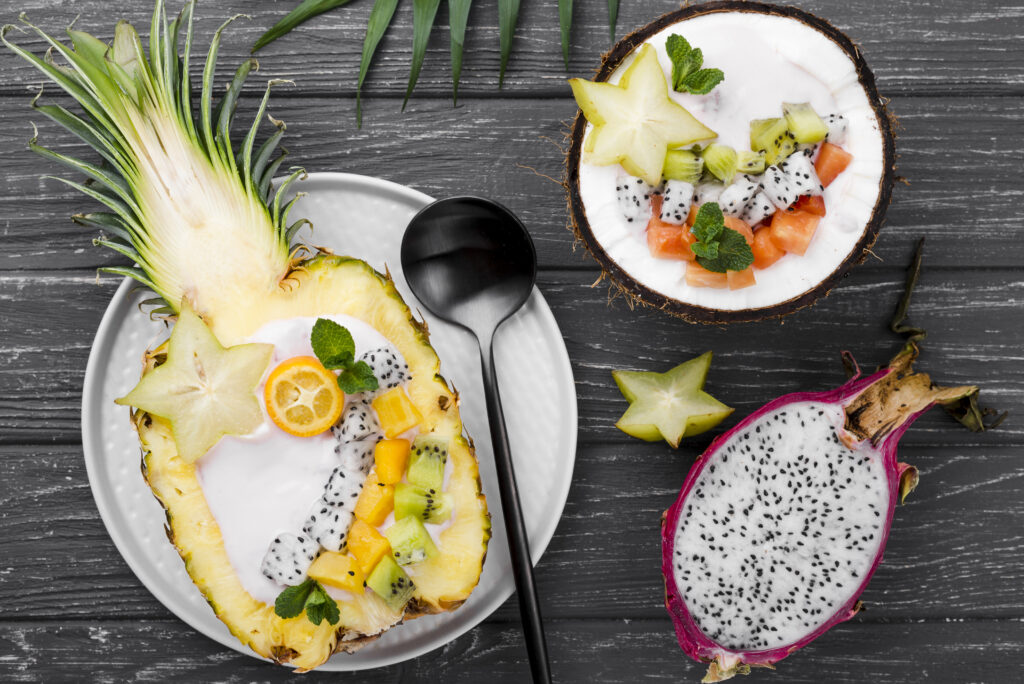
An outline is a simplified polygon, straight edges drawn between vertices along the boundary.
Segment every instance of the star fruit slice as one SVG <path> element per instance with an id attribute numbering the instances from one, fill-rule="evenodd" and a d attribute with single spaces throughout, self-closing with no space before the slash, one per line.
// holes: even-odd
<path id="1" fill-rule="evenodd" d="M 716 426 L 735 410 L 702 390 L 712 357 L 711 351 L 662 373 L 615 370 L 613 376 L 621 392 L 631 404 L 615 426 L 632 436 L 648 441 L 665 440 L 676 448 L 682 438 L 702 433 Z"/>
<path id="2" fill-rule="evenodd" d="M 134 389 L 114 402 L 134 407 L 167 420 L 171 425 L 172 434 L 180 457 L 190 463 L 197 460 L 214 446 L 224 435 L 248 435 L 264 421 L 256 390 L 270 361 L 274 345 L 251 343 L 224 348 L 200 317 L 185 301 L 168 341 L 166 361 L 144 375 Z"/>
<path id="3" fill-rule="evenodd" d="M 597 165 L 621 164 L 629 174 L 641 177 L 653 186 L 660 183 L 666 150 L 703 140 L 715 138 L 717 134 L 702 124 L 669 96 L 667 81 L 653 46 L 645 43 L 617 84 L 590 81 L 576 78 L 569 81 L 577 102 L 586 118 L 595 128 L 590 133 L 584 147 L 584 161 Z"/>

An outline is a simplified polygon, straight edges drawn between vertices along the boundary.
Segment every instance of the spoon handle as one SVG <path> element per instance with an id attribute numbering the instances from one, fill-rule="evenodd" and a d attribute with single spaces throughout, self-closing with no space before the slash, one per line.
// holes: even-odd
<path id="1" fill-rule="evenodd" d="M 535 684 L 549 684 L 551 680 L 550 668 L 528 542 L 515 476 L 498 387 L 493 355 L 493 346 L 488 339 L 487 344 L 481 344 L 483 376 L 489 423 L 496 465 L 500 495 L 520 609 L 533 680 Z"/>

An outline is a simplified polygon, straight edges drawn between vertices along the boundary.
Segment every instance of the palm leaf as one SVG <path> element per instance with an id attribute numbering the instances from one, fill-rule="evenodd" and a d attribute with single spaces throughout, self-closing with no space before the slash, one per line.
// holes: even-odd
<path id="1" fill-rule="evenodd" d="M 448 0 L 450 31 L 450 46 L 453 84 L 453 103 L 457 103 L 458 90 L 461 72 L 464 43 L 469 14 L 472 0 Z"/>
<path id="2" fill-rule="evenodd" d="M 255 42 L 251 50 L 254 53 L 304 22 L 324 12 L 346 4 L 352 0 L 303 0 L 299 5 L 267 31 Z"/>
<path id="3" fill-rule="evenodd" d="M 430 33 L 434 23 L 440 0 L 413 0 L 413 17 L 414 29 L 413 52 L 409 81 L 402 107 L 403 111 L 416 84 L 423 62 Z"/>
<path id="4" fill-rule="evenodd" d="M 573 4 L 573 0 L 559 0 L 558 4 L 561 38 L 561 42 L 564 62 L 567 70 L 569 66 L 569 44 L 572 20 Z"/>
<path id="5" fill-rule="evenodd" d="M 361 58 L 359 75 L 357 85 L 357 126 L 361 127 L 362 114 L 361 109 L 361 89 L 364 82 L 377 46 L 388 28 L 396 10 L 399 0 L 375 0 L 375 4 L 371 11 L 363 46 Z"/>
<path id="6" fill-rule="evenodd" d="M 619 0 L 608 0 L 609 25 L 610 33 L 610 38 L 614 43 L 619 5 Z"/>
<path id="7" fill-rule="evenodd" d="M 512 42 L 518 18 L 520 0 L 498 0 L 499 14 L 500 46 L 501 55 L 499 77 L 499 88 L 503 87 L 503 80 L 511 50 Z"/>

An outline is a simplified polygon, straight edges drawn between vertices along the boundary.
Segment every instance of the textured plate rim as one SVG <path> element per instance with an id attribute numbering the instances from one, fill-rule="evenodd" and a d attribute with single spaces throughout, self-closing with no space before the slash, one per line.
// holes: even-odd
<path id="1" fill-rule="evenodd" d="M 93 449 L 93 442 L 99 438 L 92 429 L 95 422 L 93 396 L 101 392 L 102 377 L 98 368 L 105 362 L 103 349 L 108 346 L 119 310 L 136 284 L 126 277 L 112 296 L 102 317 L 90 350 L 83 384 L 81 417 L 83 453 L 90 490 L 107 532 L 121 556 L 136 577 L 155 598 L 179 619 L 193 629 L 220 644 L 242 654 L 270 663 L 228 633 L 211 631 L 190 621 L 186 610 L 149 578 L 150 572 L 128 547 L 127 539 L 119 529 L 116 514 L 99 491 L 99 460 L 103 458 L 103 448 Z M 572 400 L 568 405 L 571 428 L 568 432 L 566 475 L 550 513 L 541 524 L 539 533 L 531 538 L 531 557 L 535 566 L 548 547 L 563 513 L 573 478 L 578 438 L 578 411 L 572 367 L 561 331 L 542 293 L 535 287 L 533 292 L 543 306 L 537 308 L 543 324 L 557 332 L 556 355 L 570 385 Z M 514 593 L 514 587 L 500 587 L 479 607 L 480 619 L 456 626 L 442 625 L 435 636 L 419 647 L 411 648 L 396 657 L 381 657 L 378 662 L 365 663 L 332 656 L 318 671 L 356 671 L 384 667 L 407 661 L 446 645 L 485 621 Z M 356 189 L 364 188 L 379 193 L 391 194 L 423 206 L 435 200 L 431 196 L 395 182 L 365 175 L 337 172 L 310 172 L 303 181 L 301 190 L 315 192 L 315 186 L 322 183 L 347 185 Z M 492 525 L 502 523 L 491 508 Z"/>

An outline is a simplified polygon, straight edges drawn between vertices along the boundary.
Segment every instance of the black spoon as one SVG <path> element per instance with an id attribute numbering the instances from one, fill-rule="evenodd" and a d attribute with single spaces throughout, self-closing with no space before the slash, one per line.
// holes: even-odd
<path id="1" fill-rule="evenodd" d="M 401 261 L 405 278 L 413 293 L 425 307 L 440 318 L 463 327 L 474 333 L 480 345 L 484 385 L 501 500 L 524 631 L 534 682 L 549 683 L 551 679 L 544 633 L 533 575 L 531 559 L 496 378 L 492 342 L 496 329 L 526 302 L 533 289 L 536 276 L 536 254 L 531 238 L 520 220 L 506 208 L 492 201 L 475 197 L 454 197 L 435 202 L 422 209 L 410 222 L 402 240 Z"/>

